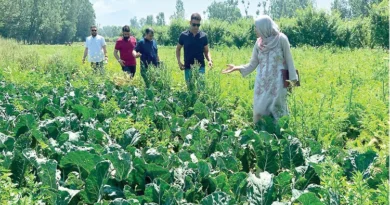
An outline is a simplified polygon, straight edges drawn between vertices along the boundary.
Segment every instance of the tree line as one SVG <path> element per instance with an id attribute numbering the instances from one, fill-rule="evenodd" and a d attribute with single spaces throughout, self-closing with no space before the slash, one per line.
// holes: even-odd
<path id="1" fill-rule="evenodd" d="M 250 1 L 244 0 L 212 1 L 207 9 L 201 14 L 208 19 L 202 22 L 202 29 L 209 35 L 210 46 L 234 46 L 238 47 L 251 46 L 256 37 L 254 31 L 253 16 L 249 15 L 249 8 L 257 7 L 256 15 L 265 14 L 269 15 L 279 24 L 281 31 L 288 35 L 290 42 L 293 46 L 304 45 L 316 46 L 331 45 L 354 48 L 379 46 L 389 48 L 389 19 L 388 0 L 333 0 L 330 12 L 315 9 L 315 0 L 259 0 L 256 5 L 251 5 Z M 95 21 L 95 14 L 91 3 L 87 0 L 22 0 L 18 1 L 0 0 L 0 10 L 6 11 L 0 14 L 0 35 L 29 43 L 62 43 L 72 41 L 83 41 L 89 34 L 89 28 Z M 160 45 L 176 45 L 179 34 L 188 27 L 188 19 L 185 19 L 185 9 L 183 0 L 176 0 L 176 11 L 169 18 L 162 11 L 156 16 L 150 15 L 139 19 L 135 17 L 128 20 L 133 34 L 137 39 L 142 38 L 142 31 L 147 27 L 153 27 L 155 31 L 155 37 Z M 114 41 L 121 34 L 121 26 L 104 26 L 99 28 L 99 34 L 105 36 L 108 41 Z M 166 21 L 167 17 L 170 21 L 169 26 Z"/>
<path id="2" fill-rule="evenodd" d="M 84 40 L 89 34 L 89 27 L 95 23 L 95 12 L 91 3 L 87 0 L 4 0 L 0 0 L 0 35 L 7 38 L 13 38 L 19 41 L 30 44 L 53 44 Z"/>

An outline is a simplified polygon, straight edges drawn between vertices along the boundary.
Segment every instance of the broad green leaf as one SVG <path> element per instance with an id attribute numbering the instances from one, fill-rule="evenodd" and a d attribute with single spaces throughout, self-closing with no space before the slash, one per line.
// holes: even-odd
<path id="1" fill-rule="evenodd" d="M 52 188 L 53 189 L 57 189 L 56 170 L 57 172 L 57 163 L 55 160 L 51 160 L 53 159 L 48 160 L 44 158 L 39 158 L 36 153 L 35 150 L 30 149 L 27 149 L 23 150 L 23 155 L 38 171 L 38 176 L 40 180 L 44 187 Z"/>
<path id="2" fill-rule="evenodd" d="M 58 190 L 58 194 L 56 204 L 59 205 L 68 205 L 73 198 L 74 197 L 80 192 L 80 190 L 76 190 L 68 189 L 64 187 L 59 187 Z"/>
<path id="3" fill-rule="evenodd" d="M 168 170 L 170 169 L 164 168 L 163 167 L 153 164 L 150 164 L 146 165 L 146 177 L 148 177 L 151 181 L 152 183 L 155 179 L 159 178 L 165 181 L 166 182 L 170 182 L 171 180 L 171 172 Z"/>
<path id="4" fill-rule="evenodd" d="M 229 184 L 231 188 L 232 186 L 232 191 L 234 195 L 239 196 L 242 191 L 244 187 L 243 188 L 243 184 L 246 183 L 247 175 L 247 174 L 243 172 L 236 172 L 238 173 L 234 173 L 229 179 Z"/>
<path id="5" fill-rule="evenodd" d="M 205 178 L 205 177 L 209 176 L 210 172 L 210 166 L 207 162 L 203 161 L 199 161 L 198 164 L 198 168 L 199 174 L 201 178 Z"/>
<path id="6" fill-rule="evenodd" d="M 14 147 L 14 156 L 12 162 L 11 167 L 10 167 L 13 174 L 12 176 L 13 180 L 19 184 L 24 184 L 25 180 L 24 176 L 26 171 L 28 167 L 28 160 L 24 157 L 22 153 L 24 149 L 30 148 L 32 141 L 32 140 L 31 136 L 27 135 L 21 135 L 16 139 Z"/>
<path id="7" fill-rule="evenodd" d="M 207 196 L 201 200 L 201 204 L 204 205 L 232 205 L 236 204 L 234 200 L 229 195 L 224 192 L 215 192 L 212 194 Z"/>
<path id="8" fill-rule="evenodd" d="M 91 108 L 85 107 L 87 106 L 79 105 L 75 105 L 74 107 L 74 111 L 80 116 L 82 116 L 82 119 L 85 120 L 89 120 L 91 118 L 95 118 L 97 114 L 96 115 L 96 111 L 95 111 Z"/>
<path id="9" fill-rule="evenodd" d="M 86 180 L 85 187 L 85 189 L 81 192 L 80 193 L 85 201 L 85 202 L 90 203 L 94 203 L 98 201 L 102 198 L 104 184 L 105 184 L 108 178 L 109 174 L 109 168 L 110 164 L 109 161 L 102 161 L 97 164 L 95 169 L 93 169 Z"/>
<path id="10" fill-rule="evenodd" d="M 60 164 L 61 167 L 72 166 L 74 166 L 78 168 L 82 168 L 89 173 L 95 168 L 95 165 L 103 160 L 100 156 L 91 153 L 87 151 L 72 151 L 67 154 L 61 159 Z"/>
<path id="11" fill-rule="evenodd" d="M 123 181 L 127 179 L 129 177 L 130 173 L 133 168 L 131 157 L 132 156 L 128 153 L 123 151 L 115 151 L 106 155 L 105 156 L 106 159 L 110 160 L 113 165 L 114 166 L 116 179 L 119 181 Z"/>
<path id="12" fill-rule="evenodd" d="M 153 202 L 160 204 L 163 204 L 164 202 L 164 198 L 163 200 L 164 193 L 168 191 L 170 189 L 170 185 L 164 181 L 160 179 L 156 179 L 154 183 L 148 184 L 146 187 L 147 192 L 145 194 L 146 197 L 153 199 Z"/>
<path id="13" fill-rule="evenodd" d="M 371 150 L 368 150 L 367 152 L 360 154 L 356 152 L 355 151 L 350 154 L 349 158 L 347 158 L 344 165 L 344 169 L 346 174 L 349 178 L 352 177 L 353 172 L 356 171 L 363 173 L 365 178 L 369 176 L 369 168 L 373 163 L 377 157 L 377 153 Z"/>
<path id="14" fill-rule="evenodd" d="M 290 172 L 286 171 L 284 171 L 274 178 L 275 188 L 276 193 L 277 193 L 280 198 L 285 197 L 286 197 L 287 194 L 291 194 L 291 184 L 293 176 Z"/>
<path id="15" fill-rule="evenodd" d="M 130 186 L 137 187 L 137 190 L 135 191 L 140 191 L 145 189 L 145 181 L 146 173 L 148 169 L 143 159 L 139 158 L 134 158 L 132 162 L 133 164 L 134 169 L 130 172 L 130 175 L 127 180 Z"/>
<path id="16" fill-rule="evenodd" d="M 262 205 L 271 205 L 273 201 L 273 196 L 274 188 L 273 179 L 272 175 L 267 172 L 261 172 L 259 178 L 254 175 L 255 174 L 249 173 L 249 175 L 247 181 L 248 181 L 247 190 L 247 194 L 248 200 L 251 204 Z"/>
<path id="17" fill-rule="evenodd" d="M 304 164 L 304 160 L 301 148 L 301 143 L 298 138 L 289 137 L 289 139 L 285 141 L 284 142 L 283 147 L 284 151 L 283 154 L 282 167 L 289 169 L 292 169 L 296 167 L 300 166 Z"/>
<path id="18" fill-rule="evenodd" d="M 21 115 L 17 118 L 15 127 L 14 132 L 16 137 L 18 137 L 23 134 L 37 126 L 36 120 L 32 114 L 24 114 L 22 115 Z"/>
<path id="19" fill-rule="evenodd" d="M 211 177 L 206 177 L 208 178 L 203 178 L 201 181 L 202 189 L 205 193 L 210 194 L 216 191 L 217 187 L 217 183 L 216 179 Z"/>
<path id="20" fill-rule="evenodd" d="M 197 101 L 194 106 L 194 112 L 195 112 L 194 114 L 200 119 L 207 119 L 209 115 L 209 112 L 206 105 L 199 101 Z"/>
<path id="21" fill-rule="evenodd" d="M 300 195 L 300 196 L 297 200 L 303 205 L 324 205 L 324 203 L 322 203 L 314 193 L 308 192 L 309 193 L 304 193 Z"/>
<path id="22" fill-rule="evenodd" d="M 45 149 L 49 147 L 49 143 L 47 139 L 43 133 L 36 129 L 35 128 L 32 132 L 32 135 L 37 141 L 43 150 L 44 149 Z"/>
<path id="23" fill-rule="evenodd" d="M 226 174 L 225 173 L 221 173 L 214 179 L 216 179 L 217 187 L 217 189 L 221 190 L 222 192 L 229 193 L 231 192 L 231 187 L 230 187 L 228 179 Z"/>
<path id="24" fill-rule="evenodd" d="M 153 163 L 159 165 L 160 165 L 164 164 L 165 160 L 162 153 L 158 150 L 155 148 L 151 148 L 147 150 L 144 155 L 144 158 L 147 163 Z"/>
<path id="25" fill-rule="evenodd" d="M 255 136 L 255 140 L 252 144 L 256 155 L 257 164 L 259 168 L 263 171 L 266 171 L 275 174 L 278 172 L 279 168 L 279 154 L 280 146 L 275 138 L 269 134 L 264 132 L 260 132 L 258 136 Z"/>
<path id="26" fill-rule="evenodd" d="M 138 141 L 141 139 L 141 135 L 138 130 L 137 130 L 134 128 L 130 128 L 124 132 L 124 137 L 119 139 L 118 143 L 124 148 L 125 148 L 129 145 L 133 146 L 137 145 Z"/>
<path id="27" fill-rule="evenodd" d="M 12 137 L 6 135 L 2 133 L 0 133 L 0 152 L 1 150 L 12 151 L 14 147 L 15 139 Z"/>

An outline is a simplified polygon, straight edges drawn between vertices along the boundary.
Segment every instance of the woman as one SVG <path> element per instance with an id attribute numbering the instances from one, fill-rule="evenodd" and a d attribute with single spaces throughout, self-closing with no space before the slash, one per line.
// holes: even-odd
<path id="1" fill-rule="evenodd" d="M 254 47 L 250 63 L 242 66 L 236 66 L 229 64 L 227 69 L 222 72 L 225 74 L 239 70 L 244 77 L 248 75 L 257 68 L 257 72 L 254 91 L 253 120 L 255 124 L 260 120 L 262 116 L 272 115 L 277 122 L 282 116 L 288 115 L 287 98 L 287 89 L 284 87 L 282 73 L 281 69 L 288 69 L 290 81 L 295 82 L 298 80 L 290 49 L 290 45 L 287 36 L 280 32 L 277 25 L 275 23 L 269 16 L 263 15 L 255 21 L 256 32 L 258 37 Z"/>

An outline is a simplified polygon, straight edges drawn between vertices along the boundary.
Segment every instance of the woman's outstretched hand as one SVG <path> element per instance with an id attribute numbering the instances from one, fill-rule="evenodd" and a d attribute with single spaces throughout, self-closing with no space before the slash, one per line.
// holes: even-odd
<path id="1" fill-rule="evenodd" d="M 240 68 L 238 68 L 232 64 L 228 64 L 227 66 L 228 66 L 224 71 L 223 69 L 222 73 L 225 74 L 231 73 L 235 71 L 240 70 Z"/>

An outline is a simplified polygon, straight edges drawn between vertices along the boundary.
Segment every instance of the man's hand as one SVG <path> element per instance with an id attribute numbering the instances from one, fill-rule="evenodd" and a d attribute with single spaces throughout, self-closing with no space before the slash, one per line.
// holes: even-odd
<path id="1" fill-rule="evenodd" d="M 211 59 L 208 63 L 209 67 L 212 68 L 213 67 L 213 63 Z"/>
<path id="2" fill-rule="evenodd" d="M 178 62 L 179 68 L 182 70 L 186 69 L 185 68 L 184 64 L 182 62 Z"/>
<path id="3" fill-rule="evenodd" d="M 142 54 L 138 52 L 138 54 L 137 52 L 135 57 L 138 58 L 141 56 L 142 56 Z"/>
<path id="4" fill-rule="evenodd" d="M 125 61 L 124 61 L 120 59 L 118 61 L 122 67 L 125 67 Z"/>

